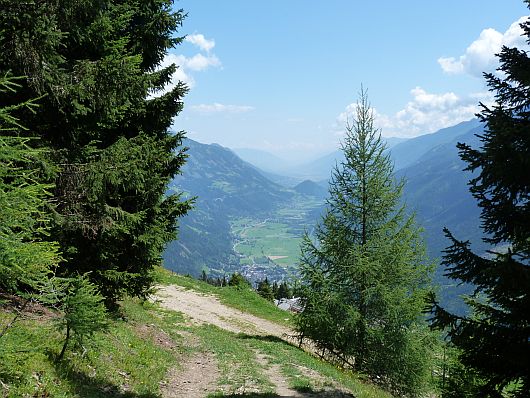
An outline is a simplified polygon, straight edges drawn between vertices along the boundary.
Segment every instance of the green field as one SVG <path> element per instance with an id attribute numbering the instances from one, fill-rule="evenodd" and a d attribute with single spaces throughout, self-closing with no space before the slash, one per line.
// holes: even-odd
<path id="1" fill-rule="evenodd" d="M 317 218 L 315 215 L 322 203 L 315 200 L 308 200 L 307 197 L 298 196 L 292 201 L 279 208 L 267 218 L 261 219 L 245 217 L 233 219 L 231 223 L 231 231 L 234 237 L 234 250 L 241 255 L 240 264 L 253 264 L 261 266 L 272 266 L 277 265 L 290 270 L 295 268 L 299 260 L 301 242 L 305 231 L 311 231 L 315 224 Z"/>
<path id="2" fill-rule="evenodd" d="M 247 258 L 242 258 L 242 262 L 253 260 L 257 263 L 266 263 L 267 259 L 279 265 L 286 267 L 294 265 L 298 260 L 300 249 L 301 236 L 298 236 L 289 231 L 289 227 L 287 224 L 274 221 L 269 221 L 261 222 L 249 219 L 239 219 L 232 224 L 232 230 L 237 239 L 235 246 L 235 250 Z"/>

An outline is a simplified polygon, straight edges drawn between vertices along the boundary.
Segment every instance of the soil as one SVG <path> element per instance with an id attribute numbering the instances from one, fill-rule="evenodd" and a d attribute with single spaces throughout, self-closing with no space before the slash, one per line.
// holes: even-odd
<path id="1" fill-rule="evenodd" d="M 236 333 L 245 333 L 257 335 L 269 335 L 284 339 L 288 339 L 294 332 L 287 328 L 277 324 L 238 310 L 228 307 L 220 302 L 216 297 L 202 294 L 176 286 L 171 285 L 162 287 L 158 292 L 156 298 L 163 307 L 180 312 L 186 315 L 192 324 L 212 324 L 222 329 Z"/>
<path id="2" fill-rule="evenodd" d="M 226 306 L 220 302 L 218 298 L 193 291 L 177 286 L 171 285 L 162 287 L 158 291 L 155 298 L 165 308 L 183 313 L 187 317 L 190 324 L 212 324 L 231 332 L 258 335 L 274 336 L 292 342 L 293 331 L 285 327 L 263 319 Z M 217 381 L 220 375 L 215 358 L 212 353 L 199 352 L 184 360 L 181 368 L 171 370 L 167 377 L 168 381 L 161 385 L 162 397 L 167 398 L 185 397 L 194 398 L 202 398 L 213 392 L 218 391 Z M 256 351 L 256 361 L 263 366 L 263 371 L 275 388 L 275 393 L 278 398 L 315 398 L 319 397 L 336 398 L 354 398 L 350 393 L 335 385 L 325 387 L 325 378 L 318 373 L 304 367 L 300 367 L 301 372 L 315 381 L 321 391 L 317 392 L 301 392 L 290 388 L 287 380 L 282 374 L 279 365 L 270 363 L 267 356 Z M 250 392 L 245 389 L 244 393 Z"/>
<path id="3" fill-rule="evenodd" d="M 211 353 L 198 353 L 183 361 L 182 368 L 176 369 L 172 369 L 167 376 L 167 381 L 161 385 L 161 393 L 164 398 L 202 398 L 217 390 L 217 381 L 219 377 L 219 372 L 215 358 Z"/>

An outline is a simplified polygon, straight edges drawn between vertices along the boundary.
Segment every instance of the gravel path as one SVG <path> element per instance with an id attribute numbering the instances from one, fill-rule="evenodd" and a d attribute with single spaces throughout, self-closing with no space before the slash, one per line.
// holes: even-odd
<path id="1" fill-rule="evenodd" d="M 238 333 L 245 333 L 257 335 L 270 335 L 285 339 L 294 332 L 288 328 L 227 306 L 221 303 L 218 298 L 211 295 L 206 295 L 177 286 L 171 285 L 161 287 L 156 294 L 156 299 L 164 307 L 168 309 L 178 311 L 186 315 L 193 324 L 212 324 L 231 332 Z"/>
<path id="2" fill-rule="evenodd" d="M 171 285 L 160 287 L 154 298 L 162 307 L 183 313 L 193 325 L 212 324 L 231 332 L 278 337 L 287 341 L 294 332 L 288 328 L 224 305 L 215 296 L 202 294 L 179 286 Z M 220 391 L 216 383 L 220 376 L 216 358 L 209 352 L 196 354 L 184 360 L 180 367 L 171 371 L 168 375 L 168 381 L 161 386 L 161 391 L 164 398 L 184 397 L 189 398 L 202 398 L 215 391 Z M 287 380 L 281 371 L 280 366 L 269 362 L 269 358 L 256 351 L 256 360 L 262 367 L 264 373 L 274 386 L 276 397 L 281 398 L 353 398 L 351 394 L 339 388 L 327 388 L 316 393 L 309 393 L 301 392 L 291 389 Z M 311 379 L 318 380 L 324 379 L 317 373 L 304 368 Z"/>

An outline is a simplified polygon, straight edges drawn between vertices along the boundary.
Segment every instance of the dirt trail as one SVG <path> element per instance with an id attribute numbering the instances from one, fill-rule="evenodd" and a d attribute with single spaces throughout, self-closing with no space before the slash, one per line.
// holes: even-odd
<path id="1" fill-rule="evenodd" d="M 164 398 L 202 398 L 217 390 L 217 381 L 219 377 L 219 372 L 215 358 L 210 353 L 199 353 L 185 360 L 182 364 L 182 369 L 174 369 L 167 375 L 168 381 L 161 386 L 161 393 Z"/>
<path id="2" fill-rule="evenodd" d="M 177 286 L 172 285 L 161 287 L 154 298 L 165 308 L 183 313 L 193 325 L 212 324 L 231 332 L 273 336 L 289 341 L 294 332 L 288 328 L 238 310 L 225 306 L 215 296 L 203 294 Z M 161 386 L 162 396 L 166 398 L 186 397 L 193 398 L 202 398 L 215 391 L 220 391 L 216 383 L 220 374 L 215 357 L 210 353 L 198 353 L 184 361 L 180 369 L 173 369 L 168 375 L 168 381 Z M 268 357 L 256 351 L 256 360 L 262 367 L 264 373 L 275 388 L 275 393 L 278 398 L 312 398 L 323 397 L 336 398 L 343 397 L 354 398 L 350 393 L 340 389 L 322 390 L 316 393 L 299 392 L 290 388 L 287 380 L 281 371 L 280 366 L 270 362 Z M 318 381 L 324 381 L 323 377 L 316 372 L 304 368 L 304 373 L 312 379 Z"/>
<path id="3" fill-rule="evenodd" d="M 289 387 L 289 383 L 281 373 L 279 365 L 275 364 L 270 364 L 267 356 L 261 353 L 256 352 L 256 356 L 257 362 L 261 365 L 264 373 L 272 384 L 275 386 L 275 393 L 281 397 L 298 398 L 309 397 L 290 388 Z"/>
<path id="4" fill-rule="evenodd" d="M 186 315 L 193 324 L 212 324 L 229 331 L 236 333 L 245 333 L 257 335 L 270 335 L 285 339 L 289 336 L 295 333 L 291 330 L 277 324 L 238 310 L 228 307 L 223 304 L 214 296 L 201 294 L 178 286 L 171 285 L 160 288 L 156 296 L 156 300 L 164 307 L 168 309 L 178 311 Z"/>

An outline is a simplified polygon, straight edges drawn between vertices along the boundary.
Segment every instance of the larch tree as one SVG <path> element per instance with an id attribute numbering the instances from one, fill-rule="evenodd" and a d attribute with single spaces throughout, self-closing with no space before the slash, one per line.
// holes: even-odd
<path id="1" fill-rule="evenodd" d="M 444 262 L 449 278 L 475 286 L 474 294 L 466 299 L 471 311 L 468 316 L 460 316 L 446 312 L 432 296 L 432 326 L 446 330 L 450 343 L 460 350 L 460 359 L 463 364 L 477 373 L 482 381 L 481 396 L 488 397 L 512 396 L 517 397 L 527 397 L 530 390 L 530 72 L 530 59 L 527 52 L 519 49 L 503 47 L 499 55 L 500 65 L 498 72 L 485 74 L 488 85 L 495 94 L 495 104 L 491 106 L 483 105 L 479 117 L 485 124 L 484 133 L 479 136 L 482 144 L 478 149 L 459 143 L 460 156 L 467 164 L 466 170 L 475 171 L 478 175 L 469 181 L 470 190 L 481 209 L 482 228 L 485 234 L 484 241 L 493 247 L 484 255 L 475 254 L 471 249 L 469 242 L 460 241 L 446 229 L 451 244 L 445 251 Z M 530 45 L 530 21 L 526 20 L 521 26 Z"/>
<path id="2" fill-rule="evenodd" d="M 52 238 L 58 241 L 64 258 L 58 273 L 65 276 L 89 273 L 91 280 L 97 284 L 108 305 L 113 305 L 124 293 L 145 297 L 153 283 L 151 269 L 161 261 L 161 253 L 166 243 L 176 237 L 176 219 L 190 210 L 190 202 L 181 200 L 179 195 L 165 195 L 168 181 L 182 169 L 186 152 L 180 147 L 184 132 L 172 133 L 170 129 L 174 118 L 182 109 L 182 98 L 188 89 L 182 82 L 164 92 L 177 66 L 159 68 L 168 49 L 182 42 L 175 34 L 185 16 L 182 10 L 172 11 L 172 0 L 89 0 L 85 1 L 53 0 L 34 1 L 0 0 L 0 13 L 1 48 L 0 71 L 27 76 L 15 101 L 22 102 L 30 98 L 41 97 L 40 106 L 34 113 L 20 113 L 30 132 L 41 138 L 40 142 L 53 150 L 51 157 L 60 170 L 56 180 L 53 201 L 55 213 Z M 0 105 L 11 105 L 2 98 Z"/>
<path id="3" fill-rule="evenodd" d="M 299 290 L 304 309 L 297 318 L 298 331 L 302 337 L 311 339 L 324 356 L 330 356 L 346 363 L 380 381 L 402 394 L 415 397 L 423 389 L 428 373 L 428 353 L 427 342 L 430 338 L 423 324 L 422 313 L 430 271 L 419 229 L 400 201 L 404 182 L 395 182 L 392 163 L 381 139 L 380 131 L 374 127 L 374 117 L 365 94 L 362 90 L 353 120 L 348 124 L 342 148 L 345 160 L 333 170 L 327 203 L 327 212 L 311 237 L 307 233 L 303 242 L 300 268 L 301 280 Z"/>

